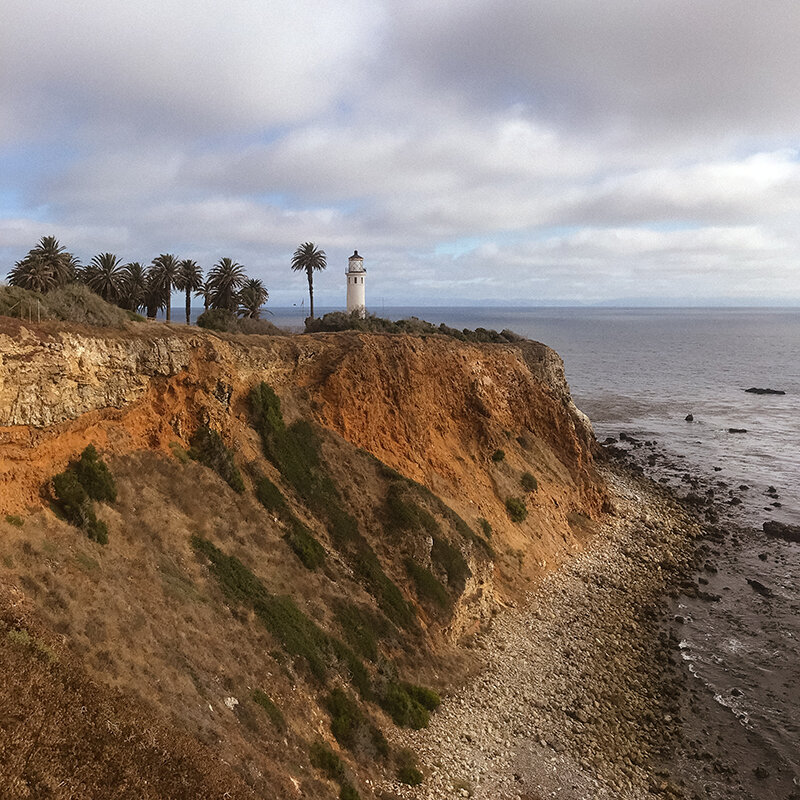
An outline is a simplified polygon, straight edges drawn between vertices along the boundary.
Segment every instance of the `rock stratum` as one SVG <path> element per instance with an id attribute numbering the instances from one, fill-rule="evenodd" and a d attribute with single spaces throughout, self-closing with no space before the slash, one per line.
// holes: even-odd
<path id="1" fill-rule="evenodd" d="M 594 467 L 592 427 L 572 402 L 559 355 L 538 342 L 480 345 L 445 338 L 347 333 L 265 337 L 216 335 L 191 329 L 141 324 L 116 332 L 3 319 L 0 329 L 0 666 L 17 676 L 1 693 L 0 795 L 11 797 L 389 797 L 384 787 L 410 756 L 391 751 L 382 734 L 403 719 L 394 700 L 422 684 L 446 695 L 474 670 L 481 657 L 468 646 L 472 636 L 499 609 L 517 603 L 546 573 L 581 549 L 610 505 L 606 485 Z M 93 443 L 117 480 L 117 501 L 97 504 L 97 515 L 108 526 L 109 544 L 99 545 L 61 517 L 50 480 Z M 243 491 L 236 491 L 213 470 L 186 456 L 200 428 L 216 432 L 241 474 Z M 275 391 L 283 421 L 265 433 L 250 396 L 263 383 Z M 518 499 L 525 517 L 513 522 L 505 501 Z M 265 478 L 280 498 L 264 494 Z"/>

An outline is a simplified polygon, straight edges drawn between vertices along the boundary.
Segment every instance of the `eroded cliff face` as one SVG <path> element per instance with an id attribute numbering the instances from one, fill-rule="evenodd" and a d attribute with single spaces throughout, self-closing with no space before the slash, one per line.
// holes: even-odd
<path id="1" fill-rule="evenodd" d="M 21 324 L 0 334 L 0 512 L 10 513 L 39 502 L 41 486 L 72 457 L 82 441 L 92 441 L 114 453 L 150 448 L 167 452 L 171 441 L 184 443 L 201 421 L 225 432 L 251 457 L 242 427 L 246 425 L 246 397 L 252 386 L 263 379 L 275 388 L 299 414 L 304 409 L 323 425 L 413 479 L 470 504 L 497 493 L 485 466 L 495 448 L 515 450 L 517 437 L 537 448 L 554 480 L 575 493 L 585 512 L 595 512 L 602 497 L 591 470 L 591 428 L 571 402 L 560 358 L 546 346 L 528 341 L 519 345 L 471 345 L 440 337 L 421 338 L 388 335 L 322 334 L 313 336 L 225 338 L 200 332 L 155 326 L 134 332 L 97 334 L 45 326 L 30 328 Z"/>

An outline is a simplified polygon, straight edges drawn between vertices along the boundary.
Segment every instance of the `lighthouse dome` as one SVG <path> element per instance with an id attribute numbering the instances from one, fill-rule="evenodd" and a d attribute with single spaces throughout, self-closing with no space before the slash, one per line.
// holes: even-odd
<path id="1" fill-rule="evenodd" d="M 352 256 L 349 257 L 348 262 L 348 272 L 366 272 L 363 263 L 364 259 L 359 254 L 357 250 L 355 250 Z"/>

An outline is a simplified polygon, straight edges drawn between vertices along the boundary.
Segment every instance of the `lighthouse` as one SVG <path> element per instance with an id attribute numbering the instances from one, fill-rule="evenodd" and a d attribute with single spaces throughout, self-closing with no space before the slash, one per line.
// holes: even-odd
<path id="1" fill-rule="evenodd" d="M 363 264 L 363 259 L 356 249 L 353 254 L 348 260 L 348 266 L 346 271 L 347 287 L 347 314 L 357 312 L 360 318 L 364 318 L 366 314 L 365 301 L 365 279 L 366 271 Z"/>

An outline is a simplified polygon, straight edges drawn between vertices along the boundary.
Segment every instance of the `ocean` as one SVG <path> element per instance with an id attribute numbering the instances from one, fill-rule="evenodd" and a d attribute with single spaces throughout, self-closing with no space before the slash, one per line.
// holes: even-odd
<path id="1" fill-rule="evenodd" d="M 712 548 L 700 582 L 705 591 L 698 597 L 679 597 L 680 652 L 691 679 L 720 710 L 717 728 L 703 733 L 722 752 L 735 745 L 728 726 L 741 726 L 754 753 L 736 755 L 741 761 L 794 777 L 800 786 L 800 545 L 764 536 L 760 528 L 767 519 L 800 525 L 800 309 L 698 309 L 385 307 L 377 313 L 392 320 L 411 316 L 460 328 L 508 329 L 553 347 L 563 359 L 574 401 L 591 418 L 598 440 L 628 438 L 621 443 L 653 478 L 678 490 L 711 494 L 724 511 L 719 525 L 737 531 Z M 302 309 L 274 309 L 268 319 L 281 327 L 302 330 Z M 746 393 L 750 387 L 780 390 L 784 395 Z M 766 592 L 755 591 L 748 579 L 766 587 Z M 739 796 L 760 796 L 754 788 Z"/>

